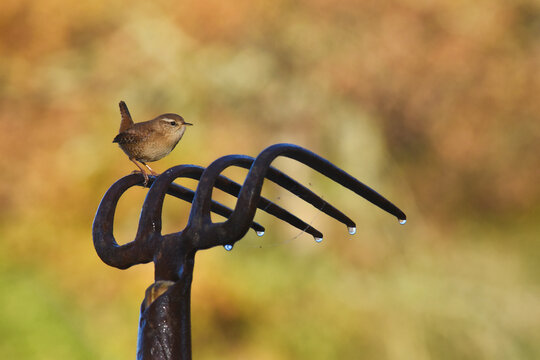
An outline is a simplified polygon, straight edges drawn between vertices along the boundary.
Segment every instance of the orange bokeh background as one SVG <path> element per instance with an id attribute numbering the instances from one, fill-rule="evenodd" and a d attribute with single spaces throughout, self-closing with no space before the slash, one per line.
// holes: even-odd
<path id="1" fill-rule="evenodd" d="M 0 356 L 7 359 L 122 359 L 135 357 L 139 303 L 153 276 L 150 265 L 119 271 L 102 264 L 92 248 L 91 223 L 100 198 L 112 182 L 135 169 L 112 141 L 119 127 L 118 101 L 125 100 L 135 121 L 147 120 L 161 113 L 176 112 L 193 124 L 173 153 L 153 166 L 158 172 L 180 163 L 207 165 L 219 156 L 236 153 L 254 155 L 272 143 L 292 142 L 320 154 L 391 199 L 409 215 L 409 223 L 401 228 L 395 219 L 298 163 L 280 159 L 275 165 L 309 186 L 358 222 L 358 233 L 351 237 L 341 225 L 268 183 L 263 194 L 311 223 L 326 235 L 322 244 L 261 213 L 256 219 L 269 229 L 263 239 L 250 232 L 230 253 L 217 248 L 198 254 L 193 290 L 193 325 L 194 359 L 528 359 L 540 357 L 539 235 L 540 197 L 540 5 L 532 0 L 470 2 L 443 0 L 339 1 L 242 1 L 231 4 L 217 1 L 145 2 L 96 1 L 73 3 L 64 0 L 4 1 L 0 4 L 0 164 L 4 172 L 0 188 Z M 133 238 L 145 190 L 133 189 L 121 200 L 115 231 L 120 242 Z M 178 231 L 184 226 L 190 206 L 179 201 L 165 200 L 165 231 Z M 226 175 L 241 181 L 246 171 L 227 171 Z M 216 191 L 216 198 L 232 206 L 234 200 Z"/>

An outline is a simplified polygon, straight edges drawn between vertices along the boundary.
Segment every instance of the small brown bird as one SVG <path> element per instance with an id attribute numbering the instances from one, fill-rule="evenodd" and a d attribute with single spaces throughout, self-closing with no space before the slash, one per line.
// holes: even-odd
<path id="1" fill-rule="evenodd" d="M 168 155 L 175 147 L 182 137 L 187 127 L 193 124 L 185 122 L 183 118 L 179 115 L 170 113 L 160 115 L 153 119 L 145 122 L 134 123 L 125 102 L 121 101 L 119 104 L 121 115 L 121 121 L 119 133 L 112 142 L 118 143 L 120 147 L 128 156 L 131 161 L 136 164 L 145 179 L 145 186 L 148 182 L 148 175 L 144 169 L 137 163 L 139 162 L 149 169 L 152 175 L 158 175 L 145 163 L 156 161 Z"/>

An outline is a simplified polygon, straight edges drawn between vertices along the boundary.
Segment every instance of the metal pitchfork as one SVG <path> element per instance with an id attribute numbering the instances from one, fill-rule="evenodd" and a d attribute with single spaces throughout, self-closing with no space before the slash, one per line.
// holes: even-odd
<path id="1" fill-rule="evenodd" d="M 93 224 L 93 239 L 95 248 L 102 262 L 122 270 L 137 264 L 155 262 L 155 282 L 147 290 L 141 309 L 138 338 L 137 360 L 191 359 L 191 336 L 190 297 L 195 255 L 197 251 L 223 245 L 229 251 L 252 227 L 260 237 L 264 232 L 264 227 L 253 221 L 257 208 L 270 214 L 313 236 L 316 241 L 322 241 L 322 232 L 260 195 L 265 178 L 279 185 L 347 226 L 352 235 L 356 230 L 356 225 L 350 218 L 307 188 L 282 172 L 269 165 L 280 155 L 301 162 L 354 192 L 389 213 L 397 217 L 400 223 L 405 224 L 406 215 L 388 200 L 327 160 L 308 150 L 293 144 L 276 144 L 267 148 L 254 158 L 242 155 L 230 155 L 219 158 L 205 168 L 193 165 L 179 165 L 169 169 L 157 177 L 151 176 L 148 184 L 150 188 L 143 205 L 137 233 L 133 241 L 119 246 L 113 235 L 114 215 L 118 201 L 125 191 L 134 185 L 143 186 L 144 180 L 140 174 L 133 174 L 121 178 L 108 189 L 99 206 Z M 189 219 L 185 228 L 180 232 L 162 235 L 162 208 L 166 193 L 192 203 Z M 230 165 L 250 169 L 242 186 L 220 174 Z M 232 210 L 211 199 L 214 186 L 238 198 L 235 208 Z M 195 192 L 172 182 L 183 177 L 200 180 Z M 210 215 L 211 211 L 227 218 L 223 223 L 212 223 Z"/>

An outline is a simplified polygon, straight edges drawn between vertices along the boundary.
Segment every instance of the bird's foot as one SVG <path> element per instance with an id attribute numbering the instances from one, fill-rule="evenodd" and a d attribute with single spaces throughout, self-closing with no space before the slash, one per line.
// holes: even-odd
<path id="1" fill-rule="evenodd" d="M 144 178 L 143 186 L 146 187 L 147 187 L 149 181 L 149 177 L 147 173 L 144 171 L 139 170 L 135 170 L 131 173 L 134 174 L 142 174 Z M 154 175 L 156 174 L 151 174 Z"/>

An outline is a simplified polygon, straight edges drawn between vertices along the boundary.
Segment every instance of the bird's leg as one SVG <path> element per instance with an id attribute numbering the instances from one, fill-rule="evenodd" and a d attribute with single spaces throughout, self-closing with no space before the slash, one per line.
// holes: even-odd
<path id="1" fill-rule="evenodd" d="M 155 176 L 160 175 L 156 172 L 145 163 L 146 162 L 140 161 L 143 165 L 149 169 L 151 174 Z"/>
<path id="2" fill-rule="evenodd" d="M 144 169 L 144 168 L 141 167 L 135 159 L 131 158 L 130 159 L 139 169 L 142 174 L 143 174 L 144 178 L 144 184 L 145 188 L 148 183 L 149 179 L 148 175 Z M 148 167 L 144 162 L 140 162 L 142 163 L 146 166 Z M 133 171 L 136 172 L 140 172 L 138 171 Z"/>

